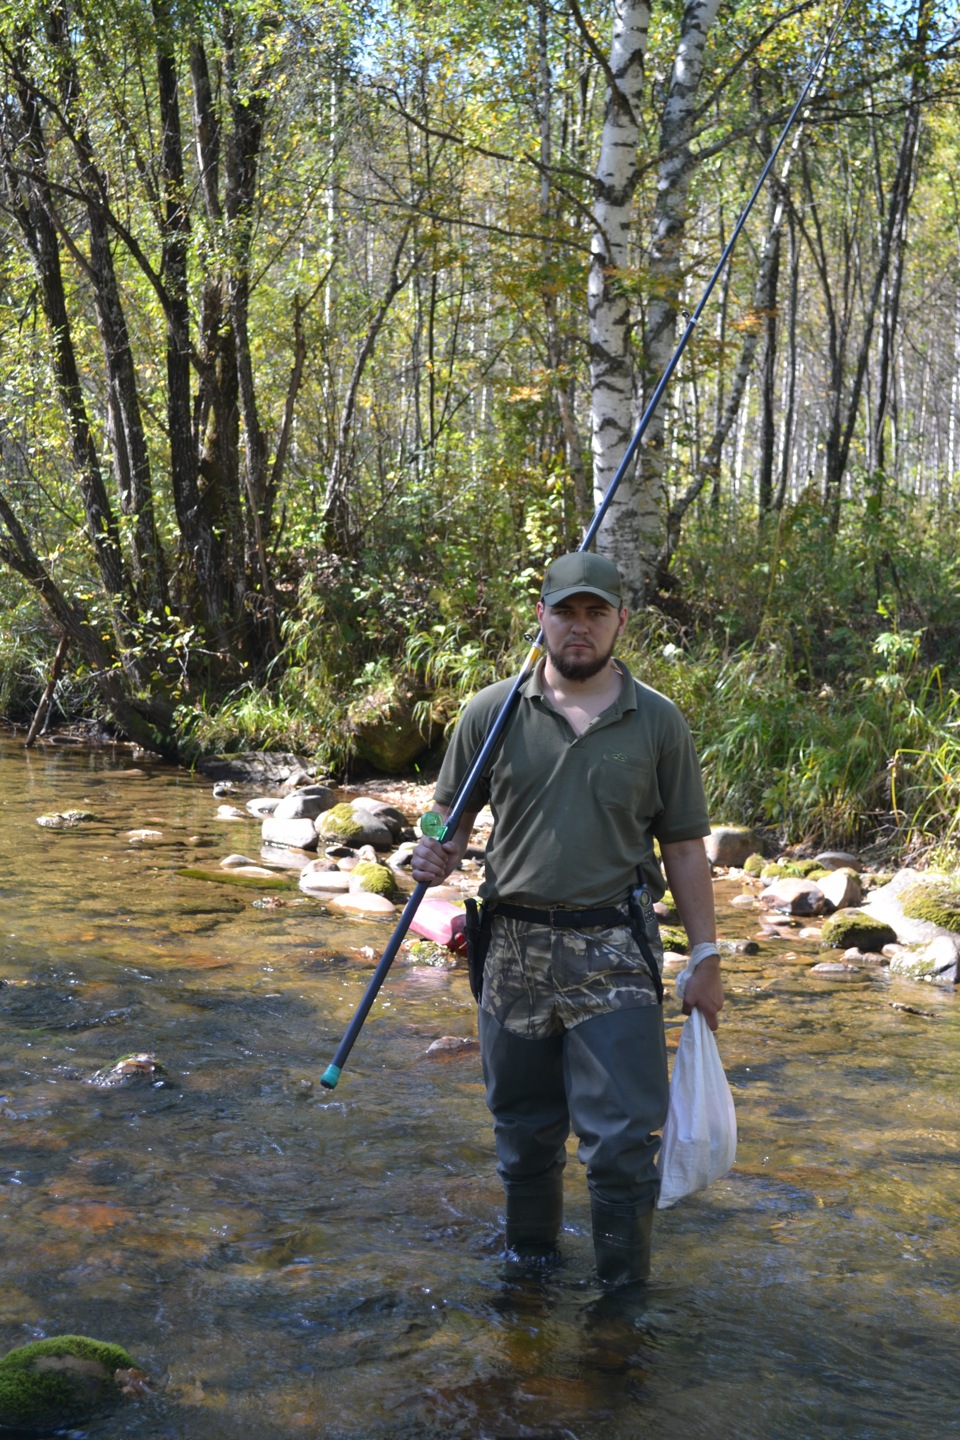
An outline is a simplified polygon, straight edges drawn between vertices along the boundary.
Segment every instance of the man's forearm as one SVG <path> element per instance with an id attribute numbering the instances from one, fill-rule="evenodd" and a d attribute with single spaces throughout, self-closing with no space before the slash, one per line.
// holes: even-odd
<path id="1" fill-rule="evenodd" d="M 660 846 L 666 876 L 692 951 L 696 945 L 716 945 L 716 921 L 711 872 L 702 840 L 695 840 Z M 719 956 L 715 954 L 702 959 L 687 980 L 683 1000 L 683 1011 L 689 1014 L 694 1007 L 700 1010 L 711 1030 L 717 1030 L 719 1013 L 724 1003 Z"/>
<path id="2" fill-rule="evenodd" d="M 666 878 L 691 947 L 698 943 L 716 943 L 716 920 L 711 872 L 702 839 L 660 845 Z"/>

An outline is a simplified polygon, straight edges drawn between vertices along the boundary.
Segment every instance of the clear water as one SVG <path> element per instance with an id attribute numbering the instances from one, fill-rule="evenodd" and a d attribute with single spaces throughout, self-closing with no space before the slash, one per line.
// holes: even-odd
<path id="1" fill-rule="evenodd" d="M 950 1437 L 960 1432 L 960 1240 L 958 996 L 880 972 L 852 984 L 817 979 L 814 942 L 774 942 L 730 961 L 721 1048 L 738 1107 L 738 1167 L 713 1190 L 657 1217 L 654 1275 L 644 1304 L 604 1302 L 592 1280 L 587 1192 L 575 1158 L 568 1167 L 565 1264 L 543 1282 L 518 1280 L 501 1261 L 501 1203 L 476 1053 L 426 1056 L 434 1038 L 473 1035 L 474 1011 L 463 972 L 398 960 L 333 1094 L 318 1084 L 367 981 L 389 925 L 329 919 L 294 891 L 275 909 L 254 906 L 258 893 L 177 877 L 177 868 L 259 848 L 257 822 L 220 823 L 208 782 L 113 751 L 24 750 L 14 739 L 0 742 L 0 1106 L 0 1352 L 42 1335 L 79 1331 L 124 1344 L 152 1375 L 157 1392 L 75 1432 L 104 1440 L 450 1440 L 532 1436 L 588 1440 L 805 1440 L 809 1437 Z M 122 1054 L 149 1051 L 167 1068 L 169 1084 L 98 1088 L 90 1078 Z M 72 808 L 91 810 L 98 820 L 71 831 L 43 830 L 37 815 Z M 722 903 L 724 934 L 751 935 L 757 917 Z M 136 826 L 161 830 L 162 841 L 135 847 L 125 833 Z M 675 1040 L 680 1016 L 670 1001 L 666 1021 Z"/>

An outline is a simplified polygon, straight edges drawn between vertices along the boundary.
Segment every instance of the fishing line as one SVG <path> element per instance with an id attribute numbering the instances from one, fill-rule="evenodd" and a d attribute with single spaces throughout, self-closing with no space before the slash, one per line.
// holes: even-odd
<path id="1" fill-rule="evenodd" d="M 740 233 L 796 119 L 807 100 L 826 57 L 854 0 L 846 0 L 815 61 L 809 66 L 808 77 L 747 202 L 743 208 L 728 241 L 695 309 L 687 316 L 684 331 L 648 403 L 617 470 L 577 550 L 583 551 L 591 546 L 717 282 L 730 257 Z M 521 689 L 541 657 L 543 634 L 539 631 L 521 669 L 458 790 L 445 820 L 433 811 L 421 819 L 421 832 L 441 842 L 456 832 L 474 788 L 495 751 L 517 703 Z M 337 1087 L 341 1072 L 429 885 L 420 881 L 412 892 L 353 1017 L 329 1066 L 321 1077 L 321 1085 L 330 1091 Z"/>

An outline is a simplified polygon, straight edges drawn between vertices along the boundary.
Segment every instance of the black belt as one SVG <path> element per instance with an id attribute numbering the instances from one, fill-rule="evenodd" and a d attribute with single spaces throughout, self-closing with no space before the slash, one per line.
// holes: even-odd
<path id="1" fill-rule="evenodd" d="M 577 930 L 598 927 L 629 926 L 630 920 L 621 908 L 613 907 L 579 910 L 573 910 L 558 908 L 543 910 L 505 903 L 495 902 L 492 908 L 495 914 L 553 928 Z"/>

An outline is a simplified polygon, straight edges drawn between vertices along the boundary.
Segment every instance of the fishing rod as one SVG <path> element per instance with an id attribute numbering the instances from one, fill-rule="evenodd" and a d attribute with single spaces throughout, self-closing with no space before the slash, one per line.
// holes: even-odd
<path id="1" fill-rule="evenodd" d="M 815 61 L 809 68 L 808 77 L 753 190 L 736 223 L 714 271 L 694 311 L 687 315 L 684 331 L 646 407 L 615 474 L 580 542 L 577 552 L 587 550 L 593 542 L 715 286 L 730 257 L 738 237 L 802 107 L 805 103 L 853 0 L 848 0 L 834 23 Z M 441 843 L 456 832 L 472 792 L 496 750 L 519 699 L 520 691 L 541 657 L 543 634 L 540 630 L 535 639 L 485 739 L 459 787 L 445 819 L 436 812 L 429 812 L 420 820 L 421 833 Z M 417 882 L 331 1062 L 321 1077 L 321 1085 L 330 1091 L 336 1088 L 346 1061 L 429 886 L 424 882 Z"/>

